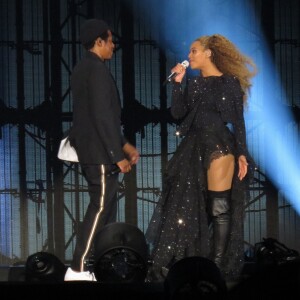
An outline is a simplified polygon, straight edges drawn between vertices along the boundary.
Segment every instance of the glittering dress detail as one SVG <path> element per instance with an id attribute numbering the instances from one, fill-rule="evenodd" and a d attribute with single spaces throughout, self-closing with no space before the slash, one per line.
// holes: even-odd
<path id="1" fill-rule="evenodd" d="M 183 138 L 175 153 L 168 163 L 164 176 L 162 194 L 154 212 L 146 233 L 146 238 L 149 243 L 153 265 L 149 268 L 148 281 L 163 281 L 170 266 L 175 262 L 187 256 L 198 256 L 209 257 L 209 222 L 206 212 L 206 193 L 207 189 L 206 172 L 212 160 L 231 153 L 237 157 L 242 154 L 246 156 L 249 163 L 249 169 L 246 177 L 242 182 L 237 179 L 237 162 L 232 188 L 231 211 L 232 215 L 231 232 L 224 270 L 224 274 L 229 277 L 235 277 L 239 275 L 243 264 L 243 230 L 245 197 L 248 185 L 253 175 L 254 163 L 246 148 L 245 125 L 243 115 L 243 94 L 237 78 L 224 75 L 219 77 L 215 76 L 207 77 L 195 77 L 189 80 L 185 89 L 178 83 L 173 84 L 171 113 L 174 117 L 181 120 L 178 131 Z"/>

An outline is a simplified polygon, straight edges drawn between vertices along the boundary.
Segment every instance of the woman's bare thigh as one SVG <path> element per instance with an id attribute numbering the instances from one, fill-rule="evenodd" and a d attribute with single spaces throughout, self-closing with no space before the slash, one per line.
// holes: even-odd
<path id="1" fill-rule="evenodd" d="M 234 157 L 232 154 L 228 154 L 212 161 L 209 168 L 207 172 L 208 190 L 215 191 L 222 191 L 230 189 L 232 184 L 232 180 L 234 172 Z"/>

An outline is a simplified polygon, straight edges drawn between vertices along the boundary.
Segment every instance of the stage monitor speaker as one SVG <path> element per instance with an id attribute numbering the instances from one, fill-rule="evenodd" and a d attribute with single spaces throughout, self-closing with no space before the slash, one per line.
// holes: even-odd
<path id="1" fill-rule="evenodd" d="M 31 282 L 41 281 L 46 282 L 64 282 L 64 277 L 66 270 L 66 266 L 54 255 L 50 253 L 44 252 L 38 252 L 28 256 L 25 267 L 25 280 Z"/>
<path id="2" fill-rule="evenodd" d="M 224 299 L 227 294 L 227 289 L 225 281 L 222 276 L 220 270 L 213 261 L 203 257 L 195 256 L 184 258 L 176 262 L 171 266 L 164 283 L 167 300 L 174 300 L 201 299 Z"/>
<path id="3" fill-rule="evenodd" d="M 133 225 L 121 222 L 117 222 L 106 225 L 96 235 L 94 245 L 95 259 L 93 268 L 97 281 L 102 282 L 122 282 L 126 283 L 133 282 L 144 282 L 147 274 L 148 250 L 144 234 L 140 229 Z"/>
<path id="4" fill-rule="evenodd" d="M 255 261 L 259 267 L 267 267 L 271 266 L 280 265 L 286 262 L 297 260 L 299 260 L 299 255 L 298 251 L 289 248 L 285 245 L 277 240 L 273 238 L 263 238 L 263 241 L 255 244 Z"/>

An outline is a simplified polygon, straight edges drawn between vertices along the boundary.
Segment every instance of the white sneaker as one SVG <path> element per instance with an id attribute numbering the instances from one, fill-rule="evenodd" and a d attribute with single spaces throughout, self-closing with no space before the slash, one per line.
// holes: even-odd
<path id="1" fill-rule="evenodd" d="M 88 271 L 82 272 L 78 272 L 74 271 L 69 267 L 66 272 L 64 277 L 64 281 L 97 281 L 95 277 L 94 273 Z"/>

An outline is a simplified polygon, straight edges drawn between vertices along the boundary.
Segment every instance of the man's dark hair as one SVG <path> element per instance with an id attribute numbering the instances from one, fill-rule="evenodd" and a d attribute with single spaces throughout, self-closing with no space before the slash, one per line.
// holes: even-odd
<path id="1" fill-rule="evenodd" d="M 90 50 L 94 45 L 97 38 L 95 40 L 87 43 L 83 45 L 86 50 Z M 107 31 L 103 33 L 99 36 L 102 40 L 107 41 L 107 40 L 109 36 L 108 31 Z"/>

